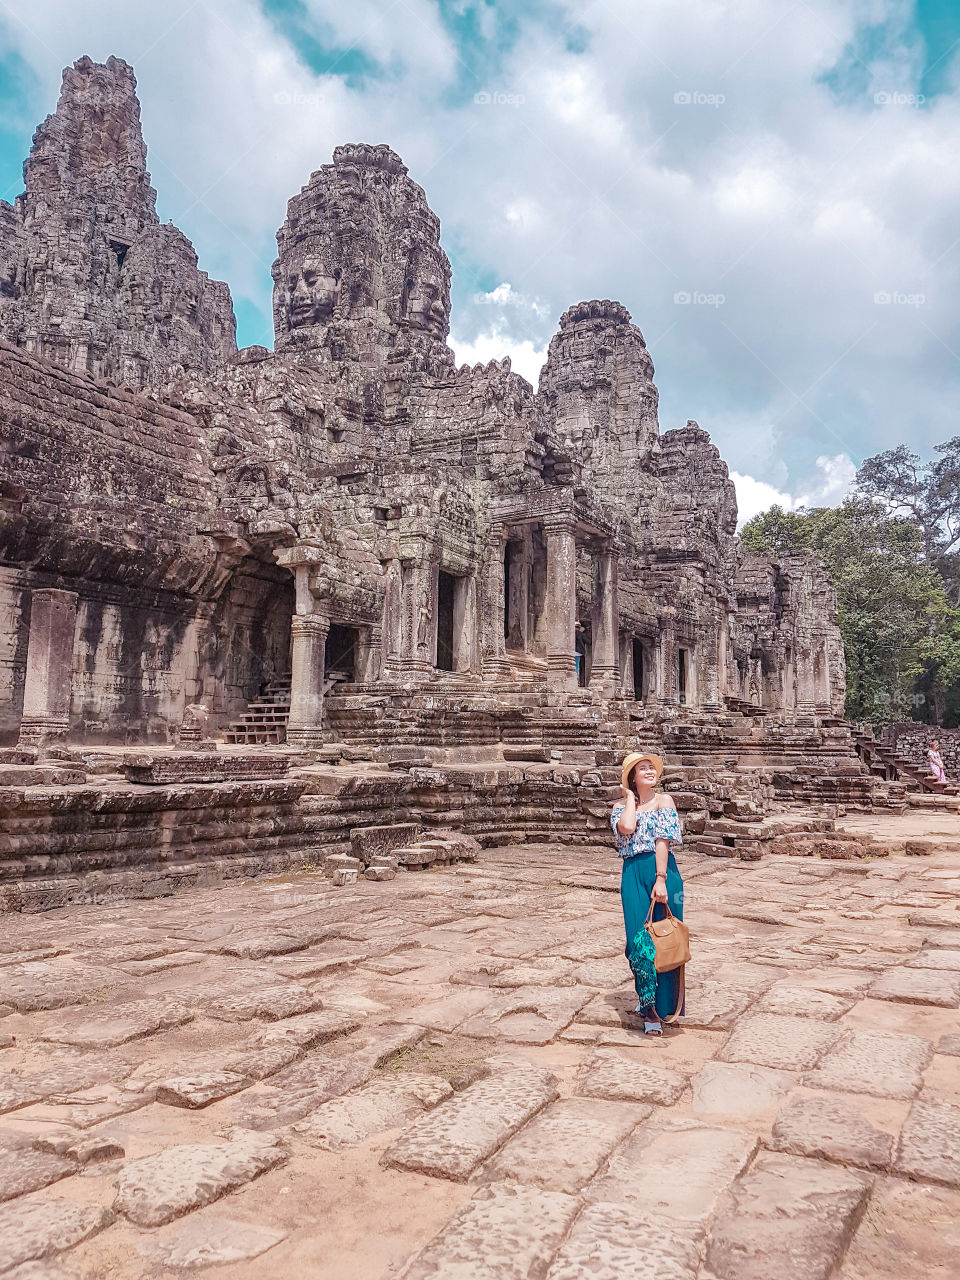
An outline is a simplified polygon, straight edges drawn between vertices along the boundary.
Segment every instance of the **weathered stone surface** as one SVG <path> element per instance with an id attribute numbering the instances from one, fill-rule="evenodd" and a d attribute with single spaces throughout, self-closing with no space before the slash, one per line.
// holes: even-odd
<path id="1" fill-rule="evenodd" d="M 38 1189 L 76 1172 L 78 1165 L 76 1161 L 36 1148 L 27 1135 L 13 1134 L 0 1134 L 0 1201 L 6 1201 Z"/>
<path id="2" fill-rule="evenodd" d="M 156 1227 L 212 1202 L 286 1160 L 288 1153 L 277 1138 L 243 1133 L 224 1142 L 179 1146 L 126 1162 L 117 1179 L 117 1194 L 113 1208 L 140 1227 Z"/>
<path id="3" fill-rule="evenodd" d="M 930 947 L 906 962 L 906 968 L 941 969 L 955 972 L 960 971 L 960 950 L 953 948 Z"/>
<path id="4" fill-rule="evenodd" d="M 642 1120 L 651 1113 L 650 1107 L 571 1097 L 554 1102 L 531 1121 L 501 1149 L 482 1171 L 482 1180 L 486 1182 L 508 1180 L 574 1194 L 592 1177 L 616 1145 Z"/>
<path id="5" fill-rule="evenodd" d="M 624 1280 L 625 1277 L 647 1275 L 658 1280 L 697 1280 L 704 1228 L 696 1224 L 668 1222 L 649 1214 L 639 1205 L 596 1203 L 587 1205 L 578 1218 L 547 1273 L 546 1280 Z"/>
<path id="6" fill-rule="evenodd" d="M 200 1214 L 189 1219 L 170 1233 L 151 1235 L 140 1242 L 141 1251 L 153 1262 L 162 1267 L 192 1270 L 248 1260 L 259 1256 L 286 1238 L 286 1232 L 270 1227 L 208 1214 Z"/>
<path id="7" fill-rule="evenodd" d="M 679 1098 L 688 1085 L 688 1077 L 670 1069 L 648 1066 L 610 1050 L 596 1055 L 583 1066 L 577 1082 L 577 1092 L 583 1096 L 611 1100 L 656 1103 L 662 1105 L 671 1105 Z"/>
<path id="8" fill-rule="evenodd" d="M 115 1216 L 110 1210 L 96 1205 L 81 1204 L 62 1198 L 42 1197 L 0 1206 L 0 1269 L 11 1269 L 30 1260 L 47 1258 L 70 1248 L 112 1224 Z"/>
<path id="9" fill-rule="evenodd" d="M 765 1013 L 755 1013 L 747 1016 L 737 1023 L 719 1055 L 720 1060 L 728 1062 L 749 1062 L 778 1069 L 799 1070 L 813 1067 L 824 1053 L 837 1041 L 840 1033 L 835 1027 L 821 1024 L 810 1018 L 797 1018 Z"/>
<path id="10" fill-rule="evenodd" d="M 813 1018 L 829 1022 L 835 1021 L 853 1006 L 854 1000 L 806 987 L 797 986 L 775 985 L 762 998 L 756 1006 L 757 1012 Z"/>
<path id="11" fill-rule="evenodd" d="M 184 1005 L 175 1000 L 157 999 L 58 1013 L 44 1020 L 36 1032 L 40 1039 L 89 1049 L 115 1046 L 179 1026 L 191 1021 L 193 1014 Z"/>
<path id="12" fill-rule="evenodd" d="M 531 1044 L 546 1044 L 556 1037 L 572 1020 L 589 999 L 589 990 L 579 986 L 559 988 L 528 986 L 500 993 L 487 1003 L 482 1012 L 466 1020 L 460 1028 L 461 1034 L 479 1038 L 496 1039 Z"/>
<path id="13" fill-rule="evenodd" d="M 354 1054 L 338 1059 L 309 1058 L 276 1074 L 260 1092 L 244 1094 L 233 1106 L 232 1115 L 238 1124 L 254 1130 L 277 1129 L 301 1119 L 324 1103 L 366 1082 L 375 1067 L 375 1055 Z"/>
<path id="14" fill-rule="evenodd" d="M 727 985 L 708 982 L 698 983 L 694 991 L 688 982 L 684 1026 L 694 1029 L 715 1030 L 730 1030 L 750 1006 L 753 998 L 749 993 L 737 990 Z"/>
<path id="15" fill-rule="evenodd" d="M 876 1128 L 865 1119 L 854 1101 L 823 1096 L 797 1096 L 790 1099 L 780 1112 L 773 1127 L 771 1143 L 772 1149 L 790 1154 L 827 1159 L 837 1163 L 870 1169 L 887 1169 L 890 1164 L 894 1136 Z"/>
<path id="16" fill-rule="evenodd" d="M 838 1280 L 902 1280 L 906 1277 L 949 1277 L 955 1257 L 960 1256 L 960 1193 L 929 1183 L 918 1183 L 898 1177 L 877 1180 L 869 1205 L 844 1259 Z"/>
<path id="17" fill-rule="evenodd" d="M 213 993 L 202 1001 L 202 1010 L 209 1016 L 226 1022 L 238 1022 L 254 1019 L 279 1020 L 321 1009 L 322 998 L 307 988 L 292 982 L 266 983 L 257 988 Z"/>
<path id="18" fill-rule="evenodd" d="M 116 983 L 116 976 L 107 969 L 83 965 L 60 958 L 6 966 L 4 970 L 4 1001 L 22 1012 L 54 1009 L 82 1003 L 92 997 L 95 993 Z"/>
<path id="19" fill-rule="evenodd" d="M 915 1178 L 960 1188 L 960 1107 L 945 1101 L 914 1101 L 901 1133 L 894 1164 L 897 1171 Z"/>
<path id="20" fill-rule="evenodd" d="M 527 1280 L 532 1275 L 543 1274 L 580 1206 L 576 1198 L 562 1193 L 513 1184 L 500 1184 L 478 1190 L 472 1199 L 455 1213 L 444 1228 L 403 1271 L 401 1280 Z"/>
<path id="21" fill-rule="evenodd" d="M 290 1042 L 306 1050 L 356 1030 L 362 1023 L 362 1018 L 353 1012 L 337 1008 L 324 1008 L 316 1011 L 275 1021 L 257 1033 L 256 1039 L 260 1044 L 269 1045 Z"/>
<path id="22" fill-rule="evenodd" d="M 733 1187 L 712 1228 L 706 1245 L 706 1272 L 718 1280 L 795 1280 L 799 1274 L 810 1280 L 827 1280 L 835 1268 L 863 1212 L 871 1184 L 868 1176 L 824 1163 L 776 1154 L 760 1155 L 746 1175 Z"/>
<path id="23" fill-rule="evenodd" d="M 470 1086 L 413 1124 L 385 1153 L 384 1160 L 390 1166 L 463 1182 L 480 1163 L 494 1153 L 528 1120 L 557 1097 L 557 1081 L 550 1072 L 532 1067 L 520 1067 L 500 1072 Z"/>
<path id="24" fill-rule="evenodd" d="M 440 1077 L 404 1073 L 394 1078 L 373 1080 L 353 1092 L 327 1102 L 294 1126 L 296 1134 L 311 1145 L 326 1150 L 334 1150 L 359 1144 L 375 1134 L 403 1125 L 450 1096 L 453 1092 L 451 1086 Z"/>
<path id="25" fill-rule="evenodd" d="M 233 1071 L 223 1070 L 190 1076 L 169 1077 L 157 1084 L 156 1101 L 173 1106 L 195 1109 L 200 1108 L 240 1091 L 250 1082 L 248 1077 Z"/>
<path id="26" fill-rule="evenodd" d="M 778 1105 L 781 1099 L 795 1085 L 795 1078 L 791 1073 L 746 1063 L 731 1063 L 712 1061 L 705 1064 L 691 1080 L 693 1109 L 697 1114 L 748 1117 L 763 1113 Z"/>
<path id="27" fill-rule="evenodd" d="M 953 1008 L 960 1006 L 960 974 L 927 968 L 921 969 L 902 966 L 889 969 L 879 976 L 869 989 L 869 995 L 874 998 L 916 1004 Z"/>
<path id="28" fill-rule="evenodd" d="M 446 995 L 418 1004 L 410 1010 L 409 1017 L 424 1027 L 444 1031 L 452 1031 L 467 1019 L 486 1007 L 494 998 L 487 989 L 456 990 Z"/>
<path id="29" fill-rule="evenodd" d="M 936 1046 L 936 1053 L 956 1056 L 960 1056 L 960 1033 L 945 1035 L 941 1037 Z"/>
<path id="30" fill-rule="evenodd" d="M 681 1222 L 706 1222 L 714 1211 L 721 1196 L 748 1163 L 756 1148 L 757 1138 L 750 1133 L 701 1123 L 693 1120 L 672 1117 L 661 1126 L 652 1120 L 641 1126 L 612 1157 L 602 1175 L 585 1189 L 588 1200 L 635 1205 L 641 1213 Z"/>
<path id="31" fill-rule="evenodd" d="M 816 1069 L 805 1073 L 802 1083 L 828 1089 L 906 1099 L 914 1097 L 922 1085 L 922 1073 L 932 1057 L 932 1048 L 928 1041 L 916 1036 L 880 1031 L 850 1029 L 824 1057 Z"/>

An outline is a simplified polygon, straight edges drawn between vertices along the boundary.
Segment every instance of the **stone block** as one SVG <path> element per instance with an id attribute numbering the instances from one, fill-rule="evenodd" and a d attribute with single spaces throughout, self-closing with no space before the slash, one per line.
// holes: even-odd
<path id="1" fill-rule="evenodd" d="M 0 1206 L 0 1267 L 5 1271 L 34 1260 L 46 1259 L 73 1247 L 109 1226 L 116 1218 L 112 1211 L 99 1205 L 83 1204 L 67 1199 L 44 1197 Z"/>
<path id="2" fill-rule="evenodd" d="M 453 1092 L 449 1083 L 441 1077 L 403 1073 L 394 1078 L 372 1080 L 355 1091 L 325 1103 L 293 1126 L 295 1133 L 310 1145 L 326 1150 L 337 1150 L 358 1145 L 374 1135 L 403 1125 L 450 1096 Z"/>
<path id="3" fill-rule="evenodd" d="M 574 1194 L 594 1175 L 613 1149 L 633 1128 L 650 1114 L 652 1107 L 581 1098 L 569 1098 L 554 1102 L 532 1120 L 487 1163 L 480 1177 L 485 1182 L 508 1180 Z"/>
<path id="4" fill-rule="evenodd" d="M 783 1097 L 794 1086 L 795 1078 L 791 1073 L 746 1063 L 731 1063 L 712 1061 L 706 1063 L 692 1079 L 692 1108 L 699 1115 L 723 1115 L 746 1118 L 762 1114 L 775 1108 Z"/>
<path id="5" fill-rule="evenodd" d="M 157 1267 L 191 1271 L 219 1265 L 248 1261 L 261 1255 L 285 1239 L 287 1232 L 271 1227 L 207 1214 L 187 1221 L 171 1233 L 151 1235 L 138 1241 L 139 1250 Z"/>
<path id="6" fill-rule="evenodd" d="M 871 1185 L 870 1176 L 818 1161 L 771 1153 L 760 1155 L 747 1174 L 734 1185 L 708 1236 L 704 1271 L 716 1280 L 797 1280 L 826 1280 L 833 1275 L 865 1208 Z"/>
<path id="7" fill-rule="evenodd" d="M 905 853 L 910 856 L 929 856 L 935 851 L 935 847 L 934 843 L 929 841 L 916 839 L 910 839 L 905 842 Z"/>
<path id="8" fill-rule="evenodd" d="M 816 1069 L 807 1072 L 803 1079 L 803 1084 L 826 1089 L 903 1099 L 914 1098 L 923 1084 L 923 1071 L 931 1060 L 933 1049 L 927 1040 L 912 1035 L 868 1030 L 851 1029 L 845 1032 L 836 1044 L 826 1052 Z"/>
<path id="9" fill-rule="evenodd" d="M 919 1180 L 941 1183 L 955 1188 L 960 1187 L 960 1107 L 947 1101 L 919 1100 L 914 1103 L 901 1131 L 894 1166 L 897 1172 Z"/>
<path id="10" fill-rule="evenodd" d="M 873 998 L 913 1004 L 955 1009 L 960 1005 L 960 973 L 937 969 L 895 966 L 882 973 L 869 988 L 868 995 Z"/>
<path id="11" fill-rule="evenodd" d="M 86 1007 L 80 1010 L 51 1014 L 33 1032 L 39 1039 L 89 1049 L 115 1046 L 180 1026 L 192 1020 L 193 1014 L 180 1001 L 158 998 L 108 1006 Z"/>
<path id="12" fill-rule="evenodd" d="M 661 1220 L 638 1205 L 596 1203 L 587 1205 L 578 1218 L 547 1273 L 546 1280 L 621 1280 L 634 1276 L 648 1276 L 657 1280 L 697 1280 L 704 1231 L 700 1225 Z"/>
<path id="13" fill-rule="evenodd" d="M 365 872 L 365 879 L 369 881 L 379 882 L 388 881 L 395 879 L 397 875 L 397 871 L 396 867 L 373 865 L 367 868 Z"/>
<path id="14" fill-rule="evenodd" d="M 464 1182 L 479 1164 L 496 1152 L 521 1127 L 557 1096 L 557 1081 L 551 1073 L 542 1069 L 525 1066 L 503 1071 L 471 1085 L 426 1116 L 415 1122 L 385 1153 L 384 1160 L 388 1166 Z"/>
<path id="15" fill-rule="evenodd" d="M 363 863 L 368 864 L 378 856 L 393 854 L 395 850 L 405 845 L 415 843 L 422 835 L 422 826 L 418 823 L 398 823 L 385 825 L 351 828 L 350 839 L 353 856 Z"/>
<path id="16" fill-rule="evenodd" d="M 578 1199 L 563 1193 L 514 1184 L 499 1184 L 482 1188 L 454 1214 L 439 1234 L 424 1247 L 402 1272 L 401 1280 L 522 1280 L 543 1274 L 561 1243 L 579 1208 Z"/>
<path id="17" fill-rule="evenodd" d="M 218 1199 L 286 1160 L 288 1153 L 277 1138 L 244 1133 L 222 1142 L 169 1147 L 160 1152 L 125 1162 L 117 1178 L 117 1194 L 113 1208 L 139 1227 L 157 1227 Z"/>
<path id="18" fill-rule="evenodd" d="M 679 1072 L 638 1062 L 614 1051 L 607 1051 L 593 1057 L 582 1067 L 577 1080 L 577 1092 L 582 1096 L 618 1101 L 648 1102 L 668 1106 L 676 1102 L 688 1085 L 688 1078 Z"/>
<path id="19" fill-rule="evenodd" d="M 838 1039 L 840 1032 L 834 1027 L 822 1024 L 810 1018 L 796 1018 L 776 1014 L 757 1013 L 746 1016 L 737 1023 L 718 1057 L 724 1062 L 749 1062 L 778 1069 L 801 1070 L 815 1066 L 819 1059 Z"/>
<path id="20" fill-rule="evenodd" d="M 870 1169 L 885 1170 L 889 1168 L 893 1144 L 893 1135 L 878 1129 L 868 1122 L 852 1099 L 812 1096 L 798 1096 L 790 1099 L 780 1112 L 772 1129 L 771 1149 L 791 1154 L 830 1160 L 836 1163 Z"/>

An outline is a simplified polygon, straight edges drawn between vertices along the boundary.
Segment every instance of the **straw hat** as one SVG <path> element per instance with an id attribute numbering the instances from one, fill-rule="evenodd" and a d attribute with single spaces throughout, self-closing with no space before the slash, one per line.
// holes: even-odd
<path id="1" fill-rule="evenodd" d="M 621 780 L 622 787 L 629 787 L 629 780 L 636 765 L 640 762 L 645 760 L 651 763 L 659 780 L 663 770 L 663 761 L 661 757 L 655 754 L 634 752 L 627 755 L 623 762 Z"/>

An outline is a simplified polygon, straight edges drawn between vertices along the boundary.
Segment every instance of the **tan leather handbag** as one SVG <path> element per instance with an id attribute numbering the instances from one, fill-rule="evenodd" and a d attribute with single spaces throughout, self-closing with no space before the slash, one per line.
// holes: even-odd
<path id="1" fill-rule="evenodd" d="M 683 922 L 672 914 L 669 904 L 665 904 L 666 914 L 662 919 L 654 921 L 652 917 L 655 904 L 652 900 L 645 925 L 655 948 L 655 968 L 658 973 L 667 972 L 685 965 L 690 960 L 689 929 Z"/>
<path id="2" fill-rule="evenodd" d="M 673 1014 L 662 1019 L 665 1023 L 674 1023 L 679 1019 L 685 998 L 685 965 L 690 959 L 689 930 L 683 921 L 672 915 L 669 904 L 665 904 L 666 914 L 662 919 L 654 921 L 652 917 L 655 904 L 652 899 L 645 926 L 653 944 L 655 953 L 654 963 L 657 974 L 680 968 L 677 1005 Z"/>

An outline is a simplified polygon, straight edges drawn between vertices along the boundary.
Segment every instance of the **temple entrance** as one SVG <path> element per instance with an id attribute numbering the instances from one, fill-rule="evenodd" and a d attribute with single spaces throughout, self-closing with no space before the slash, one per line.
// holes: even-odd
<path id="1" fill-rule="evenodd" d="M 438 574 L 437 605 L 437 631 L 436 666 L 438 670 L 451 672 L 455 670 L 454 617 L 457 592 L 457 578 L 441 569 Z"/>
<path id="2" fill-rule="evenodd" d="M 588 685 L 592 663 L 591 656 L 591 634 L 588 624 L 581 622 L 576 625 L 575 640 L 575 653 L 577 684 L 583 688 Z"/>
<path id="3" fill-rule="evenodd" d="M 360 635 L 356 628 L 331 622 L 325 644 L 324 661 L 325 683 L 353 683 L 356 679 L 358 646 Z"/>
<path id="4" fill-rule="evenodd" d="M 688 698 L 689 666 L 689 651 L 681 647 L 678 651 L 678 684 L 679 704 L 686 705 Z"/>
<path id="5" fill-rule="evenodd" d="M 633 695 L 635 700 L 641 703 L 644 699 L 645 689 L 645 677 L 644 654 L 642 642 L 634 637 L 632 644 Z"/>

